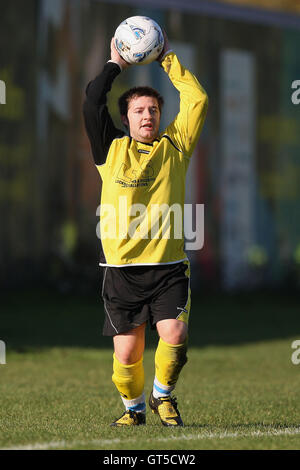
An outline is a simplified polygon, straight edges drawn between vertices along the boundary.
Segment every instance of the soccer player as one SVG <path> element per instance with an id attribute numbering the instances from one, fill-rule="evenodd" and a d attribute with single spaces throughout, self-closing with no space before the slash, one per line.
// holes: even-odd
<path id="1" fill-rule="evenodd" d="M 164 49 L 157 60 L 180 94 L 180 111 L 170 125 L 160 134 L 160 122 L 164 99 L 157 91 L 149 87 L 136 87 L 124 93 L 119 99 L 120 114 L 127 133 L 115 127 L 107 107 L 107 95 L 116 77 L 130 66 L 118 54 L 112 38 L 111 45 L 111 56 L 100 74 L 87 85 L 84 107 L 84 119 L 95 163 L 102 180 L 100 225 L 101 239 L 101 252 L 100 265 L 104 268 L 102 291 L 105 313 L 103 335 L 112 336 L 114 347 L 112 380 L 121 396 L 126 411 L 111 424 L 117 426 L 146 424 L 143 357 L 145 345 L 145 328 L 148 320 L 152 328 L 156 328 L 159 338 L 155 356 L 155 376 L 148 404 L 153 413 L 157 414 L 164 426 L 183 426 L 176 399 L 171 393 L 174 389 L 181 370 L 186 362 L 188 323 L 190 308 L 190 265 L 184 250 L 184 238 L 182 229 L 186 171 L 205 119 L 208 102 L 206 93 L 193 74 L 182 65 L 174 52 L 170 48 L 165 32 Z"/>

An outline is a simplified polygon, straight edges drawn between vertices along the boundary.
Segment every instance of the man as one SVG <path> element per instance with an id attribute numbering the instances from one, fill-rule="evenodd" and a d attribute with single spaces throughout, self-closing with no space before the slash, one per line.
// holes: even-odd
<path id="1" fill-rule="evenodd" d="M 105 65 L 103 71 L 87 86 L 84 114 L 86 128 L 96 166 L 102 178 L 101 211 L 100 217 L 101 237 L 101 256 L 100 265 L 104 267 L 102 293 L 106 317 L 102 334 L 113 336 L 114 347 L 112 379 L 125 405 L 125 412 L 111 424 L 116 426 L 145 424 L 146 402 L 145 404 L 143 357 L 145 342 L 145 329 L 147 321 L 157 330 L 159 337 L 155 358 L 155 374 L 153 388 L 149 400 L 149 405 L 153 413 L 158 414 L 163 426 L 183 426 L 175 397 L 171 396 L 182 368 L 186 362 L 188 320 L 190 308 L 189 262 L 184 251 L 184 239 L 182 225 L 185 189 L 185 178 L 190 158 L 201 131 L 206 113 L 208 100 L 205 92 L 195 77 L 181 65 L 176 55 L 169 48 L 166 34 L 163 52 L 157 60 L 180 94 L 180 111 L 172 123 L 160 135 L 159 130 L 163 100 L 157 91 L 149 87 L 137 87 L 126 92 L 119 100 L 121 119 L 128 131 L 128 135 L 114 126 L 105 102 L 115 77 L 130 66 L 120 57 L 111 40 L 111 58 Z"/>

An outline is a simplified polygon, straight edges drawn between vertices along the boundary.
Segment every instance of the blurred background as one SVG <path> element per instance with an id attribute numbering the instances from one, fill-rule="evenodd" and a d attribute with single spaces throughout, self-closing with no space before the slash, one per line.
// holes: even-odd
<path id="1" fill-rule="evenodd" d="M 6 84 L 6 104 L 0 104 L 0 274 L 1 290 L 17 294 L 18 290 L 45 287 L 64 293 L 91 293 L 95 297 L 100 295 L 99 241 L 96 235 L 97 211 L 100 200 L 101 181 L 92 159 L 89 143 L 83 125 L 82 106 L 86 84 L 97 75 L 109 57 L 110 41 L 118 24 L 127 17 L 140 14 L 152 17 L 166 30 L 172 46 L 185 66 L 192 70 L 207 91 L 210 101 L 207 118 L 188 173 L 187 202 L 205 205 L 205 241 L 202 250 L 187 252 L 192 262 L 193 283 L 196 289 L 229 293 L 267 289 L 300 292 L 300 106 L 292 103 L 292 82 L 300 78 L 300 0 L 233 0 L 229 1 L 171 0 L 98 1 L 94 0 L 27 0 L 25 5 L 22 0 L 0 1 L 0 79 Z M 120 75 L 116 80 L 109 98 L 110 111 L 116 124 L 121 126 L 116 105 L 117 97 L 130 86 L 147 83 L 162 92 L 166 102 L 162 125 L 167 123 L 177 114 L 178 96 L 158 65 L 154 63 L 146 67 L 134 67 Z"/>
<path id="2" fill-rule="evenodd" d="M 106 451 L 111 438 L 113 449 L 128 449 L 128 435 L 115 439 L 107 427 L 121 403 L 111 384 L 112 358 L 112 338 L 102 336 L 104 314 L 101 296 L 102 273 L 99 264 L 99 240 L 96 234 L 101 184 L 84 127 L 82 109 L 86 86 L 100 71 L 110 56 L 110 40 L 120 22 L 132 15 L 147 15 L 156 20 L 167 32 L 171 45 L 183 64 L 194 72 L 209 95 L 208 115 L 188 171 L 185 202 L 204 205 L 204 248 L 187 252 L 192 264 L 192 306 L 189 331 L 189 361 L 177 388 L 189 426 L 183 449 L 193 442 L 193 448 L 299 449 L 299 364 L 290 360 L 295 353 L 294 341 L 300 339 L 300 105 L 300 90 L 293 101 L 293 82 L 300 81 L 300 0 L 0 0 L 0 403 L 0 446 L 42 449 L 42 443 L 47 441 L 51 449 L 63 442 L 67 449 L 79 442 L 79 449 L 103 444 Z M 121 125 L 115 100 L 129 87 L 142 84 L 156 87 L 166 97 L 161 126 L 171 122 L 178 110 L 178 95 L 158 63 L 147 66 L 133 67 L 117 76 L 109 97 L 109 107 L 116 125 Z M 180 441 L 167 441 L 150 426 L 150 433 L 129 440 L 129 448 L 180 448 Z M 146 391 L 152 387 L 154 350 L 157 344 L 157 334 L 147 328 L 145 359 Z M 158 444 L 141 443 L 151 433 Z"/>

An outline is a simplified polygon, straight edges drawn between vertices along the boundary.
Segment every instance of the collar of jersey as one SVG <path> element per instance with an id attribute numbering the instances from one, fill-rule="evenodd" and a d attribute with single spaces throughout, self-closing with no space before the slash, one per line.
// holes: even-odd
<path id="1" fill-rule="evenodd" d="M 156 141 L 159 142 L 159 139 L 155 138 L 157 139 L 154 139 L 154 141 L 150 143 L 147 143 L 135 140 L 137 141 L 134 141 L 141 145 L 152 146 L 154 145 L 152 144 Z"/>

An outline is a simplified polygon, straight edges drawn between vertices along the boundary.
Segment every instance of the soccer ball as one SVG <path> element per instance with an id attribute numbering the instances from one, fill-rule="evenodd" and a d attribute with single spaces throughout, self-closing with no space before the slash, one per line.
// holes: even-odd
<path id="1" fill-rule="evenodd" d="M 157 59 L 163 49 L 164 43 L 164 39 L 161 28 L 155 21 L 148 17 L 142 16 L 134 16 L 129 18 L 128 18 L 119 25 L 115 32 L 115 46 L 118 52 L 125 61 L 131 64 L 139 64 L 141 65 L 148 64 Z"/>

